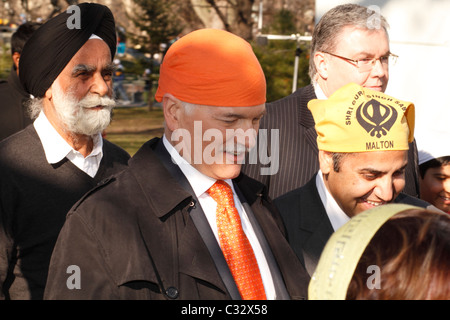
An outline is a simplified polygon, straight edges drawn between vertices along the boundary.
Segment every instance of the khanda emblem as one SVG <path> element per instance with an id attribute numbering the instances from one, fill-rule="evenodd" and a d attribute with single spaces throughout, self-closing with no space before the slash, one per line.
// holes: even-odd
<path id="1" fill-rule="evenodd" d="M 393 107 L 388 105 L 384 105 L 374 99 L 361 104 L 356 111 L 356 118 L 358 122 L 371 136 L 376 136 L 378 138 L 387 134 L 387 133 L 396 121 L 398 115 L 397 110 Z"/>

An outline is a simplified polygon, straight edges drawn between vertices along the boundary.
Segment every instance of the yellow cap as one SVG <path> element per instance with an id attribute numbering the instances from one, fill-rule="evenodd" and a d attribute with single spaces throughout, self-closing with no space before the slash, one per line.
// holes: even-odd
<path id="1" fill-rule="evenodd" d="M 365 88 L 353 83 L 340 88 L 326 100 L 315 99 L 308 102 L 308 107 L 312 113 L 316 124 L 315 128 L 318 135 L 317 142 L 319 150 L 344 153 L 395 150 L 409 150 L 408 142 L 412 142 L 414 138 L 414 132 L 415 112 L 413 103 L 399 100 L 383 93 Z"/>

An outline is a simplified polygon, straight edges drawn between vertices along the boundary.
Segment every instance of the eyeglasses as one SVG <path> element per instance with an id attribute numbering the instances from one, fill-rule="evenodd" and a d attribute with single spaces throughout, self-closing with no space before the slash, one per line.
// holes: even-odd
<path id="1" fill-rule="evenodd" d="M 398 56 L 394 54 L 390 53 L 384 56 L 377 58 L 369 58 L 356 60 L 337 55 L 329 52 L 323 51 L 325 53 L 344 60 L 348 62 L 357 67 L 360 73 L 364 72 L 371 71 L 375 65 L 377 60 L 379 60 L 382 66 L 387 68 L 390 65 L 395 65 L 396 62 L 398 58 Z"/>

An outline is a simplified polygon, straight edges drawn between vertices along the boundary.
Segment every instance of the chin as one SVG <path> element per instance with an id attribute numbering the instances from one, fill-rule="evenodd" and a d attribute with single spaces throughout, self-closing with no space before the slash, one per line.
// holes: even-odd
<path id="1" fill-rule="evenodd" d="M 239 176 L 241 169 L 241 165 L 239 164 L 223 164 L 225 165 L 221 165 L 213 170 L 213 176 L 210 176 L 218 180 L 233 179 Z"/>

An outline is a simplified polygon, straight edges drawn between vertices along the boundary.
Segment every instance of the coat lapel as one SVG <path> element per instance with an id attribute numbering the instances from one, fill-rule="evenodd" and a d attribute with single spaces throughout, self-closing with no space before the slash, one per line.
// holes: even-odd
<path id="1" fill-rule="evenodd" d="M 316 267 L 322 251 L 329 238 L 334 231 L 327 215 L 317 190 L 315 182 L 317 173 L 302 189 L 302 199 L 305 199 L 301 203 L 299 213 L 302 217 L 299 226 L 299 231 L 305 234 L 306 241 L 302 247 L 305 266 L 309 274 L 312 275 Z"/>
<path id="2" fill-rule="evenodd" d="M 232 299 L 241 299 L 240 295 L 222 252 L 210 227 L 205 215 L 188 181 L 180 169 L 173 163 L 169 154 L 166 150 L 161 141 L 155 145 L 155 153 L 172 176 L 182 188 L 186 192 L 190 195 L 191 199 L 189 207 L 189 215 L 191 219 L 187 219 L 180 241 L 179 255 L 180 271 L 181 272 L 196 278 L 201 279 L 212 284 L 224 292 L 228 292 Z"/>

